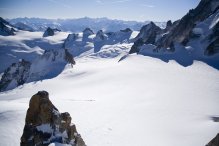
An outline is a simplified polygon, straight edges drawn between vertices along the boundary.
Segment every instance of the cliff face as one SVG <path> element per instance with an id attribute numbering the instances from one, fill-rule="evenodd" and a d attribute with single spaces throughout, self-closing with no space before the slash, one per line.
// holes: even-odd
<path id="1" fill-rule="evenodd" d="M 13 63 L 11 66 L 6 69 L 1 79 L 0 84 L 0 91 L 9 90 L 17 86 L 24 84 L 29 76 L 29 71 L 31 64 L 31 63 L 22 59 L 22 60 L 17 63 Z"/>
<path id="2" fill-rule="evenodd" d="M 177 50 L 176 44 L 180 44 L 185 46 L 185 52 L 187 51 L 186 47 L 187 45 L 191 48 L 195 48 L 196 50 L 195 52 L 199 51 L 201 53 L 194 53 L 196 56 L 196 58 L 203 58 L 203 55 L 213 55 L 219 52 L 219 42 L 218 35 L 219 37 L 218 30 L 219 26 L 215 23 L 218 23 L 219 7 L 219 0 L 202 0 L 199 4 L 195 9 L 191 9 L 186 15 L 179 20 L 174 22 L 168 21 L 165 29 L 158 29 L 153 25 L 149 24 L 143 27 L 142 28 L 139 34 L 136 38 L 133 46 L 129 53 L 135 53 L 140 51 L 142 46 L 147 45 L 153 45 L 153 51 L 150 51 L 155 53 L 160 52 L 164 52 L 173 53 Z M 194 41 L 196 41 L 197 46 L 194 46 Z M 189 42 L 193 42 L 193 44 L 188 45 Z"/>
<path id="3" fill-rule="evenodd" d="M 132 53 L 139 52 L 139 47 L 143 45 L 144 44 L 153 44 L 157 41 L 156 40 L 157 35 L 161 34 L 162 30 L 152 22 L 146 25 L 141 28 L 140 32 L 135 39 L 136 40 L 129 53 L 131 54 Z"/>
<path id="4" fill-rule="evenodd" d="M 167 48 L 171 46 L 172 46 L 173 43 L 176 42 L 182 43 L 187 41 L 192 30 L 196 25 L 196 23 L 200 22 L 206 19 L 207 18 L 217 10 L 219 6 L 219 4 L 218 0 L 201 0 L 201 1 L 198 6 L 194 9 L 190 10 L 179 22 L 168 34 L 161 38 L 159 42 L 156 44 L 158 48 Z"/>
<path id="5" fill-rule="evenodd" d="M 15 31 L 16 32 L 12 25 L 8 22 L 2 18 L 0 16 L 0 35 L 5 36 L 15 35 Z"/>
<path id="6" fill-rule="evenodd" d="M 205 55 L 213 55 L 219 52 L 219 20 L 216 25 L 215 25 L 213 29 L 213 33 L 209 36 L 209 41 L 211 42 L 207 47 L 205 51 Z"/>
<path id="7" fill-rule="evenodd" d="M 54 28 L 56 29 L 53 29 L 49 27 L 48 27 L 45 32 L 44 31 L 43 37 L 46 37 L 55 35 L 55 32 L 60 32 L 61 30 Z"/>
<path id="8" fill-rule="evenodd" d="M 33 145 L 42 146 L 47 146 L 51 143 L 55 143 L 68 144 L 74 146 L 86 146 L 83 140 L 80 135 L 77 131 L 75 125 L 71 123 L 72 118 L 68 112 L 62 113 L 59 112 L 57 108 L 53 105 L 49 98 L 49 96 L 48 92 L 44 91 L 39 91 L 38 93 L 32 96 L 29 103 L 29 107 L 27 111 L 23 133 L 21 138 L 21 142 L 20 145 L 23 146 L 35 146 Z"/>
<path id="9" fill-rule="evenodd" d="M 215 137 L 205 146 L 219 146 L 219 134 L 217 134 L 216 137 Z"/>

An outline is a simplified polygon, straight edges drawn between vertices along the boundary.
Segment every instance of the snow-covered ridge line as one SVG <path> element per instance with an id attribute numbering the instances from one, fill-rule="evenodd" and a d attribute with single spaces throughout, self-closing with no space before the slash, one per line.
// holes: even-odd
<path id="1" fill-rule="evenodd" d="M 44 34 L 40 33 L 35 36 L 36 32 L 18 31 L 16 35 L 9 38 L 3 38 L 3 43 L 8 44 L 9 39 L 13 44 L 17 42 L 28 46 L 29 47 L 37 47 L 42 50 L 44 50 L 39 47 L 45 48 L 44 53 L 33 56 L 30 60 L 25 59 L 27 51 L 19 50 L 18 49 L 15 51 L 25 55 L 21 58 L 22 61 L 17 63 L 15 69 L 12 64 L 12 66 L 10 66 L 5 70 L 0 82 L 0 90 L 3 91 L 12 89 L 16 87 L 25 83 L 47 79 L 50 79 L 60 74 L 64 68 L 67 62 L 75 64 L 73 57 L 80 56 L 80 57 L 85 56 L 95 58 L 113 58 L 125 53 L 127 54 L 131 46 L 130 44 L 138 32 L 133 31 L 129 28 L 124 29 L 116 32 L 104 32 L 100 29 L 96 34 L 89 28 L 85 28 L 82 33 L 71 33 L 73 34 L 65 33 L 62 37 L 62 32 L 56 29 L 48 28 Z M 3 56 L 11 58 L 10 52 L 7 52 L 11 49 L 10 45 L 7 45 L 7 49 L 8 48 Z M 27 69 L 22 63 L 23 59 L 30 64 Z M 41 45 L 45 40 L 48 41 Z M 51 49 L 47 48 L 50 44 Z M 24 35 L 22 39 L 20 35 Z M 2 58 L 3 61 L 7 59 Z M 16 58 L 21 56 L 15 56 Z"/>
<path id="2" fill-rule="evenodd" d="M 142 27 L 139 34 L 136 38 L 134 44 L 129 52 L 130 54 L 135 53 L 141 54 L 147 56 L 155 57 L 167 62 L 171 60 L 176 60 L 180 64 L 184 66 L 192 65 L 194 60 L 202 61 L 206 63 L 215 68 L 219 69 L 219 37 L 218 33 L 219 21 L 219 4 L 217 0 L 202 0 L 196 8 L 191 10 L 181 19 L 174 22 L 168 21 L 167 27 L 165 29 L 161 29 L 152 22 Z"/>

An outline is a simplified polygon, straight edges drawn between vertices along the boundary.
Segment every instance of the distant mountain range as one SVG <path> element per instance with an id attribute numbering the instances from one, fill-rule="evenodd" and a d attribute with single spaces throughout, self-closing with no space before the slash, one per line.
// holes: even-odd
<path id="1" fill-rule="evenodd" d="M 53 28 L 57 28 L 63 31 L 81 32 L 85 28 L 89 27 L 90 28 L 96 32 L 101 29 L 105 31 L 118 31 L 125 28 L 129 28 L 133 30 L 140 30 L 142 26 L 149 23 L 150 21 L 141 22 L 133 21 L 114 20 L 106 18 L 91 18 L 87 17 L 75 19 L 54 19 L 34 18 L 30 18 L 24 17 L 26 18 L 5 19 L 8 21 L 12 24 L 16 26 L 16 24 L 19 24 L 19 26 L 28 26 L 29 31 L 31 29 L 35 31 L 44 31 L 49 27 Z M 155 22 L 155 24 L 162 28 L 165 28 L 166 24 L 166 22 Z"/>

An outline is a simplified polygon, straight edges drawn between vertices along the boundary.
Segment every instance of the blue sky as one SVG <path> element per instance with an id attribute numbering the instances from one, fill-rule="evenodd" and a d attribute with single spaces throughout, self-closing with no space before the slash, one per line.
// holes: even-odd
<path id="1" fill-rule="evenodd" d="M 188 10 L 197 6 L 200 0 L 0 0 L 0 16 L 4 18 L 29 17 L 52 18 L 80 18 L 85 16 L 94 18 L 107 17 L 113 19 L 129 20 L 144 21 L 149 20 L 156 21 L 160 21 L 175 20 L 179 19 L 188 12 Z"/>

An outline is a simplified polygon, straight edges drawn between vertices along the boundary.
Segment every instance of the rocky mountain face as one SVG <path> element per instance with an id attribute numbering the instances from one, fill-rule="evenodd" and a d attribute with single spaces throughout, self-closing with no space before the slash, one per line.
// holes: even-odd
<path id="1" fill-rule="evenodd" d="M 83 32 L 83 41 L 85 41 L 89 38 L 87 37 L 91 35 L 94 34 L 93 30 L 92 30 L 89 28 L 85 28 Z"/>
<path id="2" fill-rule="evenodd" d="M 16 30 L 15 30 L 11 24 L 2 18 L 0 16 L 0 35 L 6 36 L 15 35 Z"/>
<path id="3" fill-rule="evenodd" d="M 49 93 L 45 91 L 39 91 L 38 93 L 32 96 L 29 103 L 29 107 L 26 114 L 24 130 L 22 135 L 20 145 L 23 146 L 47 146 L 51 143 L 56 143 L 67 144 L 73 146 L 86 146 L 80 134 L 78 133 L 75 125 L 71 123 L 72 118 L 68 112 L 60 113 L 58 109 L 52 103 L 49 98 Z"/>
<path id="4" fill-rule="evenodd" d="M 209 41 L 211 42 L 207 47 L 205 51 L 205 54 L 208 55 L 213 55 L 219 52 L 219 20 L 216 25 L 213 27 L 212 34 L 209 35 Z"/>
<path id="5" fill-rule="evenodd" d="M 218 133 L 215 138 L 214 138 L 205 146 L 219 146 L 219 133 Z"/>
<path id="6" fill-rule="evenodd" d="M 29 76 L 29 72 L 31 64 L 31 63 L 22 59 L 22 60 L 17 63 L 14 63 L 9 67 L 5 71 L 1 79 L 0 84 L 0 91 L 9 90 L 17 86 L 24 84 Z"/>
<path id="7" fill-rule="evenodd" d="M 167 21 L 166 25 L 165 32 L 168 32 L 171 28 L 173 24 L 171 20 Z"/>
<path id="8" fill-rule="evenodd" d="M 139 47 L 143 45 L 144 44 L 154 44 L 156 40 L 156 38 L 160 33 L 161 35 L 161 28 L 157 26 L 152 22 L 146 25 L 141 28 L 140 32 L 135 39 L 136 40 L 129 53 L 131 54 L 132 53 L 139 52 Z"/>
<path id="9" fill-rule="evenodd" d="M 29 82 L 41 80 L 55 77 L 56 76 L 63 70 L 66 64 L 66 63 L 70 63 L 73 66 L 75 63 L 73 56 L 69 53 L 67 49 L 62 49 L 58 50 L 53 50 L 45 51 L 43 55 L 39 57 L 38 57 L 31 63 L 22 59 L 19 63 L 14 63 L 5 70 L 1 79 L 0 84 L 0 91 L 3 91 L 12 89 L 16 87 L 25 83 L 29 83 Z"/>
<path id="10" fill-rule="evenodd" d="M 96 34 L 96 38 L 95 36 L 96 41 L 102 41 L 107 39 L 107 34 L 106 36 L 102 30 L 99 30 Z"/>
<path id="11" fill-rule="evenodd" d="M 44 31 L 43 37 L 53 36 L 55 33 L 56 32 L 60 32 L 62 30 L 56 29 L 58 28 L 53 29 L 49 27 L 48 27 L 45 32 Z"/>
<path id="12" fill-rule="evenodd" d="M 158 48 L 166 48 L 171 47 L 174 42 L 185 43 L 187 42 L 190 34 L 192 30 L 196 25 L 196 23 L 203 21 L 211 15 L 218 9 L 219 3 L 217 0 L 201 0 L 201 1 L 198 6 L 194 9 L 192 9 L 183 17 L 175 28 L 174 28 L 164 37 L 157 43 Z"/>
<path id="13" fill-rule="evenodd" d="M 154 45 L 153 50 L 154 53 L 161 51 L 164 52 L 175 52 L 176 47 L 175 44 L 178 43 L 184 46 L 188 45 L 195 45 L 190 42 L 196 41 L 196 44 L 200 44 L 204 48 L 200 48 L 200 53 L 201 52 L 197 58 L 204 55 L 212 55 L 218 52 L 218 23 L 216 26 L 215 22 L 219 23 L 218 22 L 219 8 L 219 4 L 218 0 L 202 0 L 196 8 L 191 10 L 181 19 L 173 23 L 170 21 L 168 21 L 165 29 L 159 29 L 152 24 L 144 26 L 141 30 L 138 36 L 136 37 L 135 42 L 129 53 L 138 53 L 142 46 L 146 44 L 150 44 Z M 202 51 L 202 49 L 205 50 L 206 51 Z"/>

